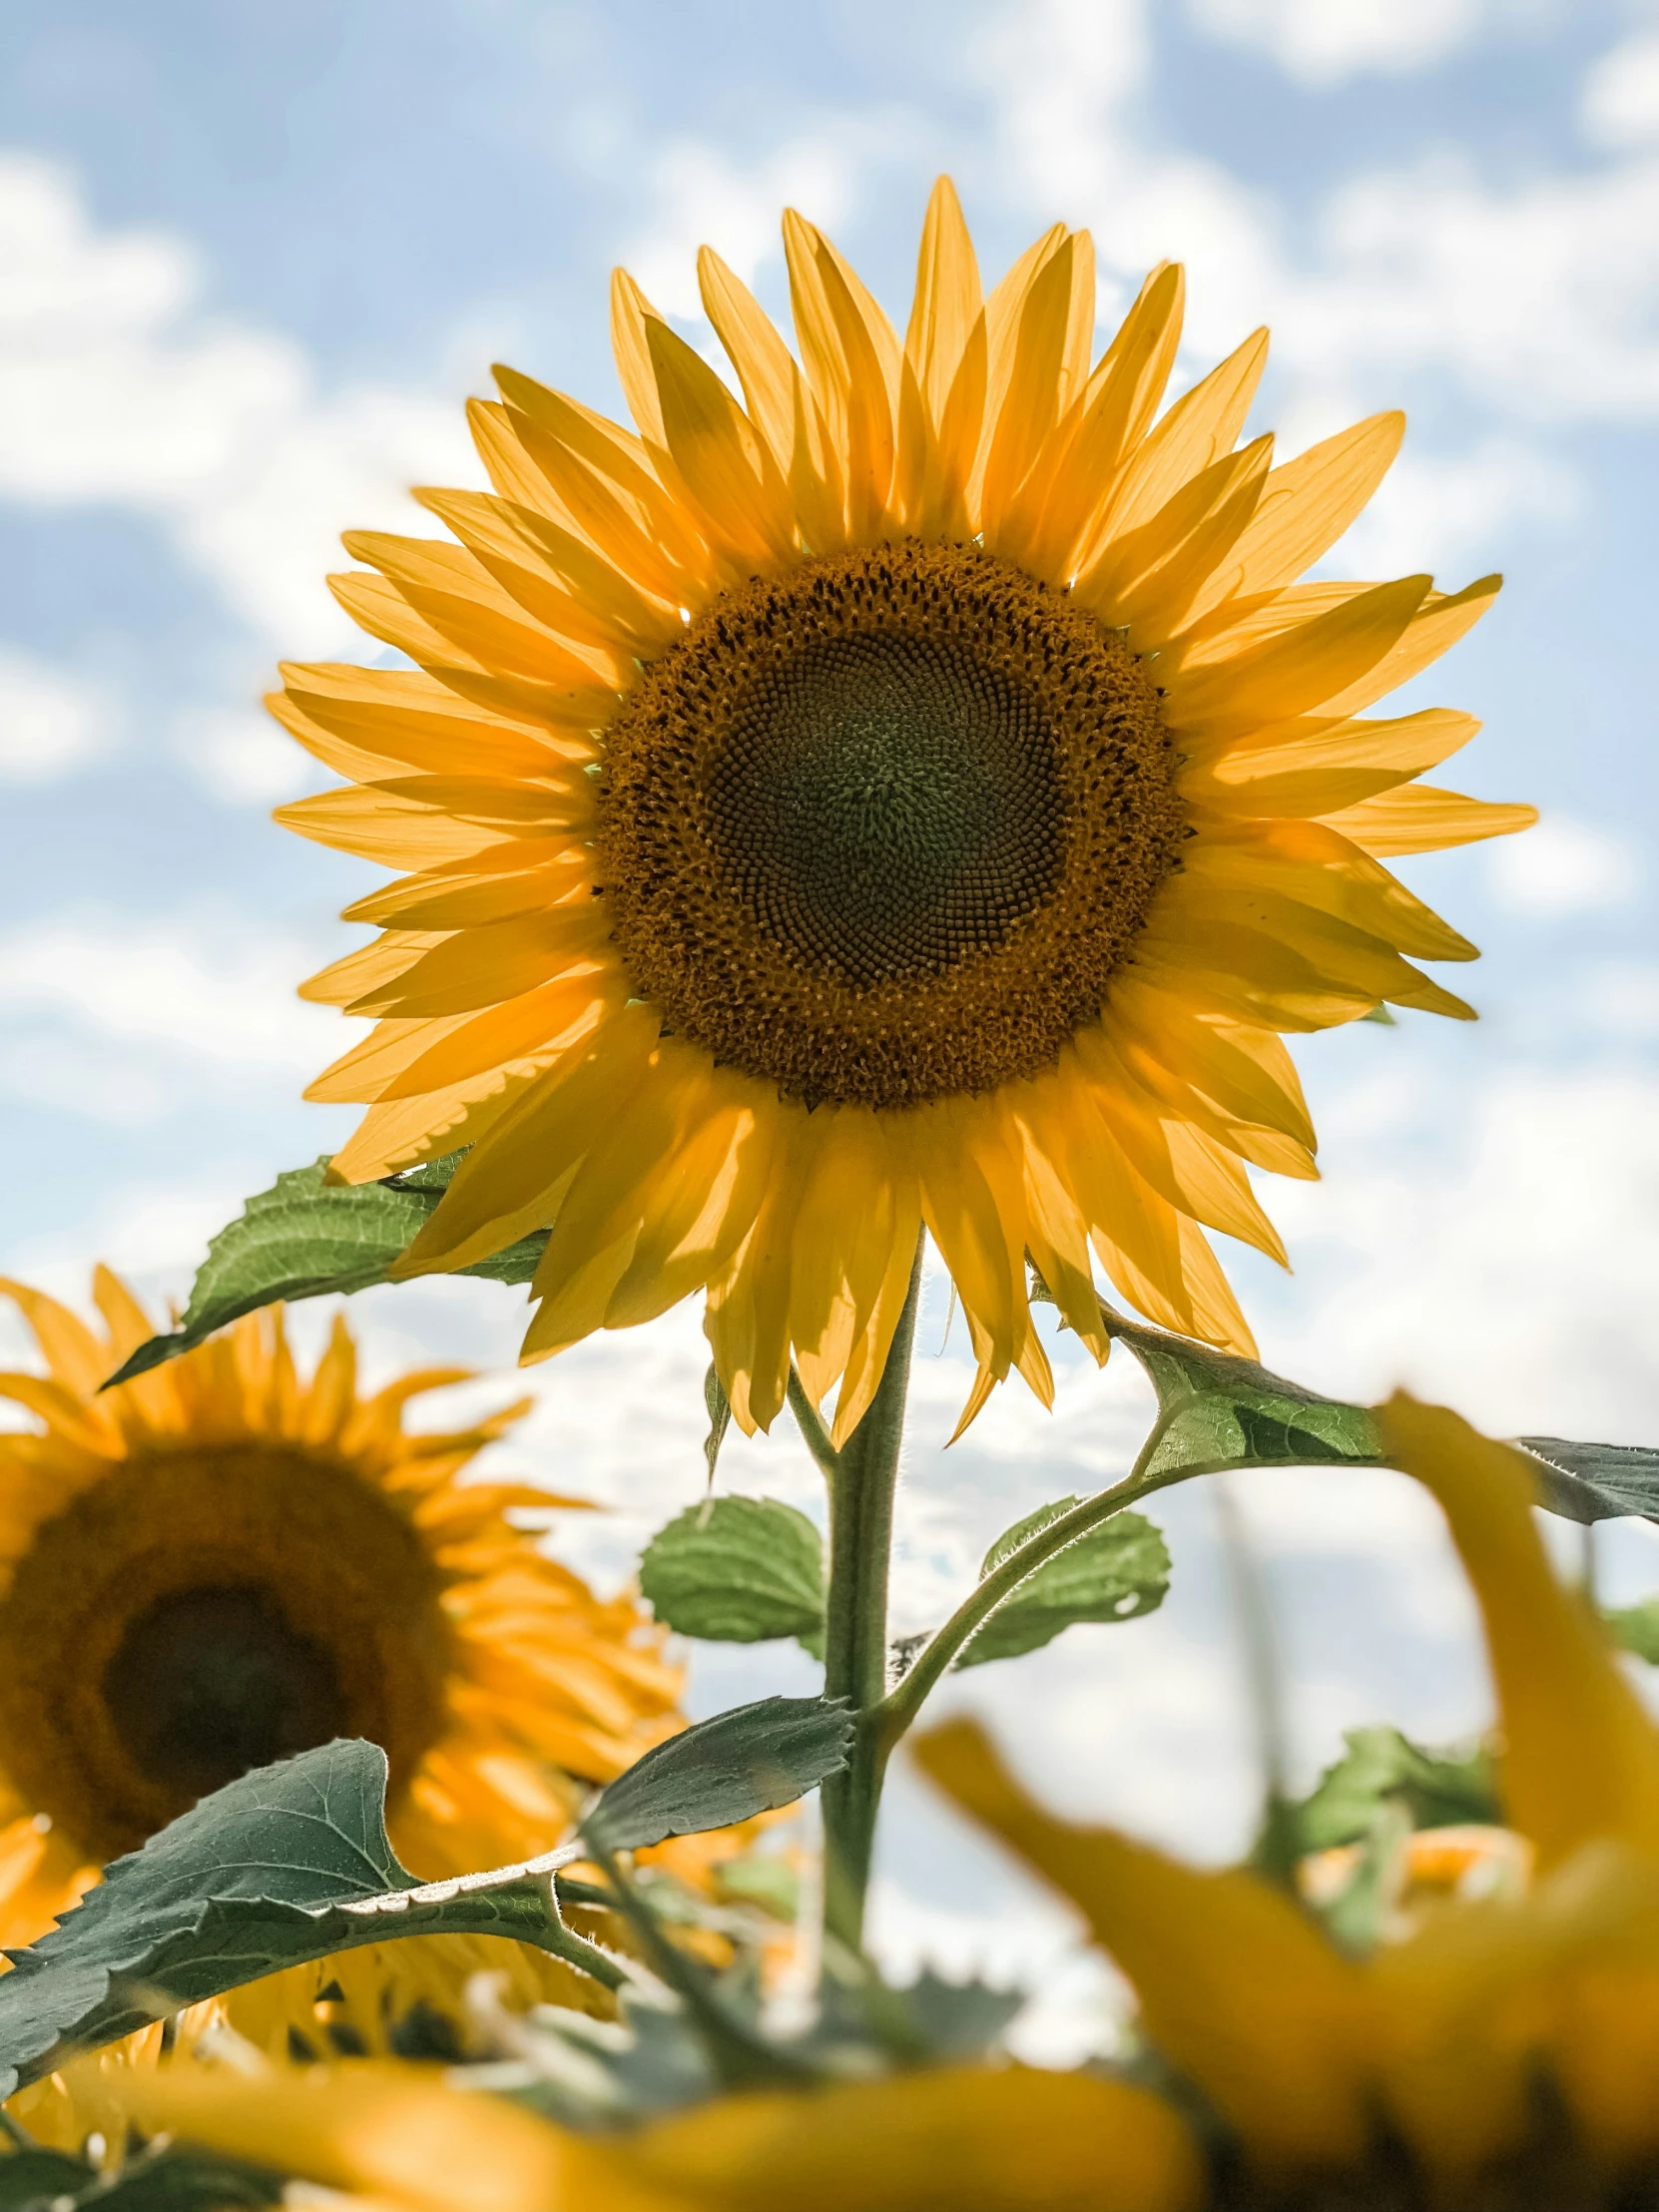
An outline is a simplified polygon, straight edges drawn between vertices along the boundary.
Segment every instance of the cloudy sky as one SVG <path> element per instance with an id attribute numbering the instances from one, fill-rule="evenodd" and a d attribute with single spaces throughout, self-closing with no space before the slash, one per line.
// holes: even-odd
<path id="1" fill-rule="evenodd" d="M 1375 1392 L 1404 1378 L 1496 1428 L 1650 1440 L 1659 1434 L 1659 963 L 1653 937 L 1655 418 L 1659 418 L 1659 12 L 1617 0 L 805 0 L 792 6 L 528 0 L 14 0 L 0 15 L 0 796 L 8 827 L 0 899 L 0 1096 L 8 1162 L 0 1267 L 78 1297 L 98 1255 L 173 1295 L 242 1196 L 340 1140 L 346 1120 L 298 1096 L 344 1035 L 292 987 L 350 940 L 334 915 L 371 872 L 275 830 L 269 808 L 315 786 L 257 704 L 277 657 L 370 656 L 321 588 L 345 526 L 416 527 L 408 482 L 477 482 L 460 410 L 498 356 L 606 407 L 618 402 L 602 320 L 607 273 L 620 260 L 702 345 L 691 257 L 706 239 L 781 307 L 777 215 L 787 201 L 829 227 L 899 309 L 929 181 L 949 169 L 992 269 L 1056 216 L 1094 229 L 1107 324 L 1157 258 L 1189 264 L 1188 378 L 1268 320 L 1275 352 L 1257 418 L 1291 450 L 1379 406 L 1405 404 L 1412 427 L 1392 479 L 1337 558 L 1344 573 L 1508 574 L 1496 613 L 1408 702 L 1472 708 L 1488 727 L 1458 768 L 1460 788 L 1545 809 L 1528 839 L 1422 862 L 1411 878 L 1487 951 L 1471 979 L 1480 1025 L 1365 1026 L 1302 1049 L 1327 1179 L 1269 1194 L 1297 1264 L 1292 1279 L 1244 1258 L 1238 1271 L 1269 1362 L 1331 1390 Z M 1183 1495 L 1169 1505 L 1177 1591 L 1160 1617 L 1091 1631 L 951 1692 L 998 1715 L 1050 1793 L 1217 1855 L 1249 1824 L 1248 1730 L 1208 1499 Z M 1281 1608 L 1299 1761 L 1314 1769 L 1345 1725 L 1388 1714 L 1432 1734 L 1476 1726 L 1484 1708 L 1468 1617 L 1424 1506 L 1398 1478 L 1284 1475 L 1246 1498 Z M 1052 1418 L 1011 1386 L 963 1446 L 940 1451 L 966 1372 L 938 1295 L 927 1312 L 897 1602 L 903 1628 L 936 1619 L 995 1532 L 1042 1499 L 1095 1486 L 1126 1462 L 1144 1403 L 1130 1374 L 1064 1371 Z M 697 1491 L 700 1350 L 692 1314 L 536 1371 L 537 1413 L 505 1455 L 619 1507 L 572 1540 L 604 1575 Z M 885 1896 L 893 1943 L 1017 1954 L 1064 1926 L 903 1786 Z M 471 1284 L 380 1295 L 359 1308 L 376 1368 L 444 1344 L 499 1370 L 517 1345 L 519 1295 Z M 693 1687 L 701 1705 L 811 1679 L 804 1659 L 700 1653 Z M 729 1452 L 723 1480 L 813 1501 L 801 1449 L 785 1436 Z M 1605 1547 L 1616 1589 L 1659 1587 L 1659 1547 L 1636 1529 Z"/>

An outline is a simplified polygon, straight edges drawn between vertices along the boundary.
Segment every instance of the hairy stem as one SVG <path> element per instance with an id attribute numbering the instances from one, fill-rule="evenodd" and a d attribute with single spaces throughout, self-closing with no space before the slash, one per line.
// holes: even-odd
<path id="1" fill-rule="evenodd" d="M 826 1696 L 846 1699 L 859 1721 L 847 1769 L 824 1782 L 822 1795 L 826 1852 L 826 1930 L 854 1951 L 859 1946 L 884 1758 L 871 1721 L 886 1695 L 887 1600 L 893 1509 L 921 1273 L 922 1248 L 919 1239 L 907 1295 L 880 1381 L 865 1415 L 838 1454 L 832 1451 L 798 1382 L 792 1379 L 792 1404 L 829 1482 L 830 1535 L 826 1615 Z"/>

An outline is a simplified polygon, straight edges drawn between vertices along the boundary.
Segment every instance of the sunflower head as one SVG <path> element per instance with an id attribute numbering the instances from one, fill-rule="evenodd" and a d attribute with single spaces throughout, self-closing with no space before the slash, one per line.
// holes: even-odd
<path id="1" fill-rule="evenodd" d="M 305 987 L 378 1024 L 309 1094 L 369 1107 L 333 1172 L 355 1182 L 464 1146 L 469 1154 L 401 1269 L 462 1268 L 535 1229 L 550 1229 L 526 1358 L 705 1293 L 715 1358 L 740 1422 L 765 1426 L 783 1403 L 792 1358 L 816 1401 L 838 1383 L 837 1440 L 870 1401 L 924 1227 L 955 1280 L 985 1389 L 1016 1365 L 1045 1397 L 1051 1381 L 1023 1288 L 1029 1253 L 1081 1340 L 1106 1357 L 1093 1269 L 1163 1325 L 1248 1351 L 1249 1333 L 1203 1233 L 1215 1229 L 1283 1256 L 1245 1169 L 1312 1175 L 1314 1134 L 1282 1038 L 1397 1004 L 1459 1016 L 1471 1011 L 1414 963 L 1474 955 L 1381 860 L 1521 828 L 1532 816 L 1416 784 L 1478 726 L 1443 709 L 1373 720 L 1362 712 L 1430 662 L 1485 610 L 1495 578 L 1447 596 L 1422 575 L 1381 584 L 1300 580 L 1361 510 L 1397 449 L 1402 419 L 1380 415 L 1277 467 L 1269 436 L 1238 445 L 1266 355 L 1263 331 L 1163 408 L 1181 332 L 1182 274 L 1160 267 L 1097 357 L 1090 240 L 1056 225 L 986 294 L 953 191 L 942 181 L 930 202 L 903 339 L 830 242 L 794 214 L 784 221 L 797 353 L 715 254 L 699 257 L 704 309 L 734 369 L 729 385 L 619 274 L 612 330 L 633 429 L 509 370 L 470 415 L 492 493 L 420 492 L 453 538 L 348 537 L 367 568 L 333 580 L 342 604 L 410 667 L 290 666 L 273 711 L 349 786 L 279 811 L 297 830 L 411 872 L 347 910 L 383 933 Z"/>
<path id="2" fill-rule="evenodd" d="M 515 1509 L 574 1502 L 524 1484 L 462 1480 L 474 1456 L 524 1410 L 513 1405 L 460 1431 L 405 1430 L 407 1401 L 466 1376 L 452 1367 L 407 1374 L 373 1395 L 357 1391 L 353 1343 L 341 1320 L 308 1381 L 294 1367 L 279 1310 L 250 1319 L 170 1365 L 104 1393 L 100 1383 L 153 1329 L 125 1286 L 101 1268 L 94 1282 L 104 1333 L 38 1292 L 7 1284 L 37 1337 L 48 1372 L 4 1377 L 0 1391 L 36 1417 L 37 1427 L 0 1434 L 0 1783 L 11 1825 L 0 1836 L 5 1940 L 30 1940 L 93 1873 L 236 1775 L 342 1735 L 371 1738 L 387 1751 L 389 1831 L 405 1862 L 428 1877 L 525 1856 L 556 1841 L 584 1789 L 615 1774 L 674 1726 L 679 1678 L 630 1599 L 602 1602 L 507 1517 Z"/>

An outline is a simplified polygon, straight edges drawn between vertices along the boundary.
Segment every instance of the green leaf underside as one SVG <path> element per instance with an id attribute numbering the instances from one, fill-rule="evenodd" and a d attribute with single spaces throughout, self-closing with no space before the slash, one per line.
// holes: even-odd
<path id="1" fill-rule="evenodd" d="M 1312 1852 L 1363 1841 L 1372 1833 L 1382 1808 L 1394 1805 L 1407 1813 L 1412 1830 L 1472 1823 L 1495 1824 L 1501 1820 L 1490 1759 L 1483 1751 L 1437 1752 L 1417 1745 L 1391 1726 L 1345 1731 L 1346 1753 L 1323 1774 L 1315 1790 L 1292 1810 L 1301 1851 Z"/>
<path id="2" fill-rule="evenodd" d="M 1005 1599 L 968 1641 L 954 1664 L 959 1668 L 1017 1656 L 1045 1645 L 1071 1625 L 1131 1620 L 1158 1608 L 1166 1594 L 1171 1568 L 1169 1555 L 1159 1528 L 1138 1513 L 1123 1512 L 1080 1537 L 1040 1566 Z M 1072 1496 L 1043 1507 L 1005 1532 L 985 1555 L 981 1579 L 1030 1538 L 1081 1501 Z"/>
<path id="3" fill-rule="evenodd" d="M 1619 1517 L 1659 1518 L 1659 1448 L 1575 1441 L 1549 1436 L 1520 1437 L 1519 1444 L 1539 1463 L 1540 1501 L 1551 1511 L 1582 1524 Z"/>
<path id="4" fill-rule="evenodd" d="M 388 1270 L 433 1212 L 461 1156 L 457 1153 L 387 1181 L 354 1186 L 328 1186 L 324 1180 L 328 1159 L 279 1175 L 274 1188 L 249 1200 L 243 1214 L 214 1237 L 178 1329 L 141 1345 L 104 1387 L 131 1380 L 190 1350 L 233 1321 L 272 1303 L 355 1292 L 386 1282 Z M 528 1283 L 546 1246 L 546 1232 L 539 1232 L 458 1273 L 508 1284 Z"/>
<path id="5" fill-rule="evenodd" d="M 1131 1323 L 1103 1306 L 1109 1332 L 1129 1345 L 1149 1374 L 1169 1420 L 1148 1471 L 1157 1474 L 1267 1465 L 1385 1464 L 1379 1434 L 1368 1409 L 1322 1395 L 1250 1362 L 1158 1329 Z M 1551 1512 L 1582 1523 L 1615 1517 L 1659 1517 L 1659 1449 L 1526 1435 L 1515 1442 L 1537 1464 L 1538 1502 Z"/>
<path id="6" fill-rule="evenodd" d="M 1168 1420 L 1148 1471 L 1156 1475 L 1188 1469 L 1267 1465 L 1381 1464 L 1382 1453 L 1375 1422 L 1367 1409 L 1330 1398 L 1271 1373 L 1258 1364 L 1127 1320 L 1106 1309 L 1110 1333 L 1128 1344 L 1151 1378 Z"/>
<path id="7" fill-rule="evenodd" d="M 338 1741 L 276 1767 L 256 1771 L 214 1795 L 107 1871 L 107 1879 L 32 1947 L 11 1953 L 14 1969 L 0 1978 L 0 2094 L 53 2068 L 66 2047 L 110 2041 L 189 2001 L 215 1994 L 265 1972 L 341 1947 L 341 1905 L 414 1884 L 389 1851 L 382 1815 L 386 1760 L 377 1746 Z"/>
<path id="8" fill-rule="evenodd" d="M 1610 1632 L 1621 1646 L 1650 1664 L 1659 1665 L 1659 1597 L 1653 1597 L 1626 1608 L 1603 1609 L 1601 1617 Z"/>
<path id="9" fill-rule="evenodd" d="M 825 1604 L 823 1544 L 815 1524 L 796 1508 L 775 1499 L 731 1496 L 707 1500 L 686 1510 L 657 1533 L 641 1557 L 640 1586 L 657 1619 L 680 1633 L 705 1640 L 740 1643 L 795 1637 L 821 1657 Z"/>
<path id="10" fill-rule="evenodd" d="M 582 1832 L 594 1849 L 608 1853 L 645 1848 L 673 1836 L 721 1829 L 790 1803 L 844 1766 L 853 1733 L 853 1718 L 843 1704 L 823 1699 L 773 1697 L 717 1715 L 658 1745 L 606 1789 L 583 1817 Z"/>

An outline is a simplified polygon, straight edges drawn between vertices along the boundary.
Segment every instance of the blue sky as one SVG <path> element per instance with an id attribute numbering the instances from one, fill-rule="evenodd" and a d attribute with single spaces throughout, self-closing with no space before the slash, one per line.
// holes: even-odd
<path id="1" fill-rule="evenodd" d="M 333 916 L 370 871 L 274 829 L 270 806 L 315 786 L 256 705 L 277 656 L 369 656 L 320 588 L 345 526 L 416 527 L 409 481 L 476 481 L 459 409 L 496 357 L 611 406 L 604 283 L 619 259 L 700 345 L 691 256 L 707 238 L 781 309 L 777 215 L 787 200 L 828 226 L 893 307 L 902 306 L 928 182 L 948 168 L 993 270 L 1056 216 L 1095 230 L 1106 315 L 1159 257 L 1189 263 L 1188 377 L 1268 320 L 1276 348 L 1257 418 L 1291 450 L 1380 405 L 1407 406 L 1405 458 L 1336 561 L 1351 574 L 1507 572 L 1498 611 L 1412 697 L 1476 711 L 1488 728 L 1455 769 L 1458 787 L 1545 808 L 1531 838 L 1421 863 L 1411 878 L 1487 951 L 1467 979 L 1481 1024 L 1364 1027 L 1299 1049 L 1325 1135 L 1326 1182 L 1268 1193 L 1298 1266 L 1289 1282 L 1247 1259 L 1238 1269 L 1269 1360 L 1332 1389 L 1432 1388 L 1498 1430 L 1659 1436 L 1659 961 L 1652 928 L 1656 775 L 1651 525 L 1659 479 L 1659 10 L 1594 0 L 848 0 L 843 5 L 537 5 L 528 0 L 12 1 L 0 16 L 0 796 L 9 830 L 0 898 L 0 1099 L 9 1165 L 0 1265 L 77 1297 L 100 1254 L 155 1292 L 182 1292 L 208 1233 L 278 1169 L 330 1148 L 346 1124 L 297 1094 L 343 1038 L 292 986 L 350 940 Z M 1180 1504 L 1178 1597 L 1158 1621 L 1088 1632 L 971 1688 L 994 1711 L 1025 1714 L 1032 1765 L 1085 1800 L 1164 1833 L 1227 1838 L 1245 1821 L 1250 1786 L 1204 1508 Z M 1256 1494 L 1298 1669 L 1302 1757 L 1327 1756 L 1338 1727 L 1383 1709 L 1447 1731 L 1479 1719 L 1481 1686 L 1430 1518 L 1392 1477 L 1342 1487 L 1298 1475 Z M 899 1599 L 908 1626 L 933 1618 L 994 1532 L 1038 1501 L 1104 1477 L 1132 1438 L 1133 1380 L 1067 1372 L 1052 1419 L 1010 1390 L 948 1458 L 939 1449 L 962 1379 L 959 1341 L 925 1366 Z M 537 1371 L 538 1410 L 515 1459 L 623 1508 L 588 1545 L 603 1570 L 696 1491 L 699 1352 L 695 1315 Z M 376 1363 L 447 1343 L 496 1368 L 511 1362 L 520 1316 L 510 1295 L 474 1284 L 375 1298 L 361 1312 Z M 892 1876 L 940 1944 L 984 1926 L 985 1871 L 915 1810 Z M 810 1499 L 801 1455 L 785 1436 L 731 1458 L 731 1480 Z M 788 1676 L 777 1654 L 698 1662 L 704 1700 Z M 1611 1574 L 1659 1586 L 1659 1556 L 1638 1532 L 1612 1545 Z"/>

